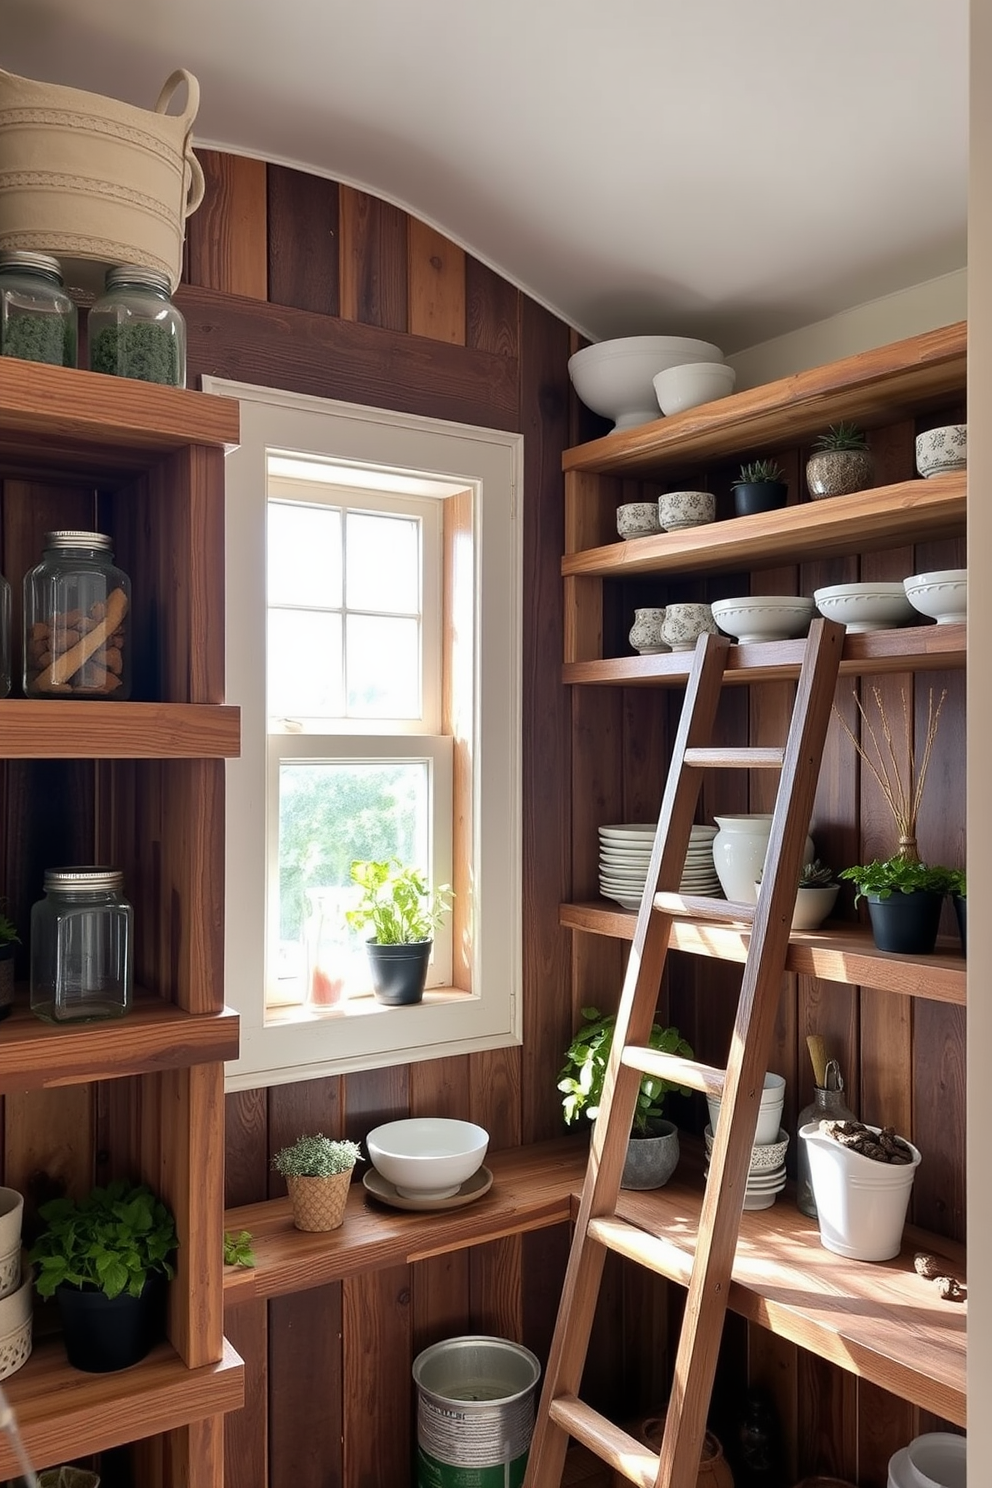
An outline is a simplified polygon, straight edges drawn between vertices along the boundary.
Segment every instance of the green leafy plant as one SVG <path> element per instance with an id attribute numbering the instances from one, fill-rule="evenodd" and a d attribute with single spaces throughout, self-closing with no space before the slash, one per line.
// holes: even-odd
<path id="1" fill-rule="evenodd" d="M 949 870 L 949 876 L 951 881 L 948 891 L 951 894 L 963 898 L 967 898 L 966 874 L 965 870 Z"/>
<path id="2" fill-rule="evenodd" d="M 62 1196 L 43 1204 L 38 1212 L 45 1225 L 28 1257 L 37 1266 L 36 1286 L 41 1297 L 51 1297 L 61 1285 L 102 1291 L 110 1299 L 124 1293 L 138 1297 L 150 1275 L 161 1274 L 170 1279 L 175 1273 L 170 1258 L 179 1243 L 172 1214 L 147 1186 L 116 1180 L 104 1187 L 95 1187 L 82 1201 Z"/>
<path id="3" fill-rule="evenodd" d="M 311 1135 L 302 1135 L 292 1144 L 278 1151 L 272 1158 L 272 1165 L 282 1176 L 315 1177 L 328 1177 L 352 1170 L 361 1155 L 360 1147 L 354 1142 L 347 1139 L 330 1139 L 319 1133 Z"/>
<path id="4" fill-rule="evenodd" d="M 225 1231 L 223 1239 L 223 1260 L 225 1265 L 243 1268 L 254 1268 L 256 1259 L 252 1246 L 252 1234 L 247 1230 L 243 1230 L 236 1234 Z"/>
<path id="5" fill-rule="evenodd" d="M 868 864 L 852 866 L 841 871 L 837 877 L 856 883 L 855 905 L 863 897 L 870 894 L 882 899 L 888 898 L 894 891 L 909 894 L 921 889 L 942 894 L 953 892 L 954 871 L 939 866 L 933 867 L 897 855 L 885 860 L 876 860 Z"/>
<path id="6" fill-rule="evenodd" d="M 731 484 L 733 486 L 771 482 L 778 483 L 783 483 L 785 479 L 784 472 L 774 459 L 765 459 L 751 462 L 742 465 L 739 474 Z"/>
<path id="7" fill-rule="evenodd" d="M 867 440 L 863 431 L 853 423 L 842 421 L 835 425 L 831 425 L 827 432 L 816 437 L 812 447 L 816 452 L 855 450 L 867 450 Z"/>
<path id="8" fill-rule="evenodd" d="M 7 916 L 2 907 L 4 901 L 0 901 L 0 946 L 21 942 L 14 922 Z"/>
<path id="9" fill-rule="evenodd" d="M 372 925 L 374 933 L 371 939 L 382 945 L 403 944 L 431 940 L 451 906 L 452 892 L 447 883 L 433 890 L 419 870 L 405 866 L 397 858 L 384 861 L 353 861 L 349 872 L 353 881 L 362 891 L 362 897 L 357 907 L 346 912 L 347 921 L 356 931 Z"/>
<path id="10" fill-rule="evenodd" d="M 567 1049 L 558 1083 L 566 1124 L 572 1124 L 584 1112 L 588 1119 L 595 1120 L 601 1102 L 604 1079 L 614 1034 L 615 1015 L 604 1016 L 594 1006 L 582 1009 L 583 1024 Z M 633 1122 L 633 1135 L 650 1135 L 652 1125 L 663 1118 L 665 1096 L 673 1091 L 687 1096 L 690 1091 L 676 1083 L 645 1074 L 641 1079 Z M 674 1027 L 665 1028 L 653 1023 L 648 1044 L 653 1049 L 687 1058 L 693 1058 L 693 1050 Z"/>

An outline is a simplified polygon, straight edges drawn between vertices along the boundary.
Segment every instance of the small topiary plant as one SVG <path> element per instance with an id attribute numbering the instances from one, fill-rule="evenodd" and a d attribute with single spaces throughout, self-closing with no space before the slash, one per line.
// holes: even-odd
<path id="1" fill-rule="evenodd" d="M 742 465 L 739 474 L 731 484 L 734 486 L 750 484 L 771 483 L 784 483 L 785 479 L 784 472 L 774 459 L 765 459 L 751 462 Z"/>
<path id="2" fill-rule="evenodd" d="M 320 1133 L 312 1135 L 302 1135 L 293 1144 L 278 1151 L 272 1158 L 272 1165 L 282 1176 L 307 1177 L 328 1177 L 349 1171 L 353 1168 L 361 1155 L 360 1147 L 354 1142 L 347 1139 L 329 1139 Z"/>
<path id="3" fill-rule="evenodd" d="M 812 445 L 813 450 L 817 452 L 853 450 L 866 450 L 868 446 L 865 434 L 859 427 L 850 422 L 842 421 L 835 425 L 831 425 L 826 433 L 817 436 Z"/>

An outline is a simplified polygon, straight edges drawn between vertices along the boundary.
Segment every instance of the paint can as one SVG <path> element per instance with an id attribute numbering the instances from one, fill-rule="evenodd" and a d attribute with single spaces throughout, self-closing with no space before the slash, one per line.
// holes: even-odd
<path id="1" fill-rule="evenodd" d="M 414 1360 L 412 1373 L 418 1394 L 417 1488 L 521 1488 L 534 1422 L 534 1397 L 541 1367 L 535 1355 L 523 1346 L 497 1337 L 465 1336 L 440 1342 L 422 1351 Z"/>

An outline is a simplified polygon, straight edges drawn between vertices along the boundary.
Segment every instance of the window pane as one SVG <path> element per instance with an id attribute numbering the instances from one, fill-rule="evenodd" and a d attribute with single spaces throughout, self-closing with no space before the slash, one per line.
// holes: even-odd
<path id="1" fill-rule="evenodd" d="M 279 770 L 279 995 L 326 1006 L 369 990 L 369 976 L 364 944 L 368 931 L 358 934 L 349 928 L 344 913 L 357 902 L 358 891 L 349 878 L 352 860 L 397 858 L 428 873 L 429 769 L 427 761 L 340 762 L 282 763 Z"/>
<path id="2" fill-rule="evenodd" d="M 349 716 L 359 718 L 379 717 L 412 719 L 421 717 L 420 626 L 416 620 L 349 615 L 347 623 L 346 645 L 347 702 Z"/>
<path id="3" fill-rule="evenodd" d="M 267 559 L 268 604 L 273 605 L 293 605 L 340 608 L 342 600 L 341 512 L 339 508 L 310 506 L 297 502 L 272 501 L 268 502 Z"/>
<path id="4" fill-rule="evenodd" d="M 342 713 L 343 689 L 341 654 L 341 618 L 339 614 L 270 609 L 268 613 L 267 712 L 269 717 L 297 717 L 301 716 L 340 717 Z"/>
<path id="5" fill-rule="evenodd" d="M 346 596 L 348 608 L 391 613 L 418 614 L 420 609 L 420 522 L 411 518 L 349 512 L 347 516 L 347 581 Z"/>

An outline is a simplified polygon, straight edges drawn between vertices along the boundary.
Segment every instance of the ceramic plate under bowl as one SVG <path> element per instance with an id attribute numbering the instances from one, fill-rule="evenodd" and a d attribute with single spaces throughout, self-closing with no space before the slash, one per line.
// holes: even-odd
<path id="1" fill-rule="evenodd" d="M 457 1193 L 445 1199 L 408 1198 L 400 1195 L 393 1184 L 385 1179 L 371 1166 L 362 1179 L 364 1188 L 377 1199 L 394 1208 L 411 1211 L 438 1211 L 462 1207 L 482 1197 L 493 1185 L 493 1173 L 483 1165 L 459 1189 Z"/>

